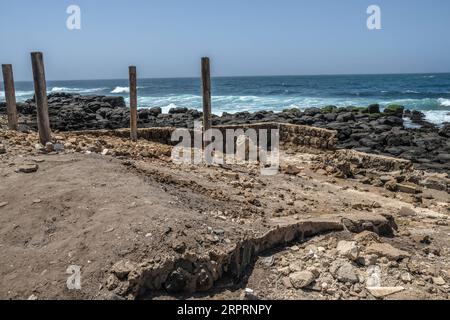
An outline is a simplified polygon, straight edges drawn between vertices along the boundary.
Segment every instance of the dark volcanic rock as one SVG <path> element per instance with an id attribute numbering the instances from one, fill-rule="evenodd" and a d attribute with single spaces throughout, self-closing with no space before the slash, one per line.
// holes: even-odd
<path id="1" fill-rule="evenodd" d="M 233 114 L 225 113 L 220 117 L 213 115 L 212 120 L 213 125 L 231 125 L 264 122 L 276 122 L 309 125 L 338 131 L 338 148 L 350 148 L 362 151 L 401 157 L 417 162 L 423 167 L 435 170 L 450 172 L 450 162 L 448 158 L 450 151 L 450 124 L 446 124 L 440 129 L 424 120 L 424 114 L 418 111 L 404 111 L 404 107 L 396 105 L 388 106 L 381 114 L 379 105 L 372 105 L 366 108 L 354 107 L 338 108 L 334 106 L 329 106 L 322 109 L 316 108 L 308 108 L 303 112 L 296 108 L 284 110 L 283 112 L 259 111 L 254 113 L 246 112 L 241 112 Z M 48 96 L 50 121 L 52 129 L 56 131 L 104 129 L 115 129 L 129 127 L 130 113 L 122 97 L 90 96 L 82 96 L 77 94 L 61 93 L 55 93 Z M 172 108 L 168 114 L 163 114 L 160 107 L 140 108 L 138 112 L 138 124 L 139 128 L 154 127 L 174 127 L 193 128 L 195 121 L 201 121 L 202 114 L 199 110 L 184 108 Z M 17 107 L 21 118 L 21 126 L 37 130 L 34 98 L 22 103 L 18 103 Z M 421 124 L 421 129 L 409 129 L 404 127 L 403 114 L 414 122 Z M 0 114 L 6 114 L 6 103 L 0 103 Z"/>
<path id="2" fill-rule="evenodd" d="M 439 135 L 443 136 L 444 137 L 450 138 L 450 123 L 445 123 L 443 127 L 439 130 Z"/>
<path id="3" fill-rule="evenodd" d="M 373 104 L 368 106 L 368 113 L 372 114 L 376 114 L 380 113 L 380 108 L 379 104 Z"/>
<path id="4" fill-rule="evenodd" d="M 188 112 L 188 109 L 184 107 L 176 107 L 178 108 L 173 108 L 169 110 L 169 114 L 183 114 Z"/>

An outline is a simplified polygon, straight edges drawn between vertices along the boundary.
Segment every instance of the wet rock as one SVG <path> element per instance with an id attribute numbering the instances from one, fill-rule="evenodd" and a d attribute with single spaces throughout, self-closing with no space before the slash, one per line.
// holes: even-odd
<path id="1" fill-rule="evenodd" d="M 149 113 L 154 116 L 156 116 L 160 114 L 162 114 L 162 109 L 159 107 L 154 107 L 149 109 Z"/>
<path id="2" fill-rule="evenodd" d="M 172 108 L 169 110 L 169 114 L 183 114 L 188 112 L 188 109 L 185 107 L 175 107 L 177 108 Z"/>
<path id="3" fill-rule="evenodd" d="M 403 116 L 404 110 L 405 108 L 402 106 L 393 104 L 386 107 L 384 111 L 385 114 L 395 115 L 401 117 Z"/>
<path id="4" fill-rule="evenodd" d="M 373 105 L 369 105 L 367 110 L 368 110 L 369 115 L 370 114 L 379 114 L 380 112 L 380 105 L 378 104 L 371 104 Z"/>
<path id="5" fill-rule="evenodd" d="M 445 123 L 447 124 L 444 124 L 442 128 L 439 131 L 439 135 L 445 137 L 450 138 L 450 123 Z"/>
<path id="6" fill-rule="evenodd" d="M 410 118 L 413 123 L 417 123 L 419 124 L 423 122 L 426 117 L 424 113 L 420 111 L 416 110 L 412 110 L 414 111 L 411 111 Z"/>

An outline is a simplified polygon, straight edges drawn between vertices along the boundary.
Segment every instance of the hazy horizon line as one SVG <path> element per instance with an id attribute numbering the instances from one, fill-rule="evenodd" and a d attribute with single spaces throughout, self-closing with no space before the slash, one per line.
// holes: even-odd
<path id="1" fill-rule="evenodd" d="M 450 74 L 450 70 L 445 72 L 416 72 L 394 73 L 353 73 L 319 74 L 306 74 L 288 75 L 284 74 L 264 75 L 238 75 L 216 76 L 211 76 L 212 79 L 216 78 L 254 78 L 259 77 L 263 78 L 274 77 L 305 77 L 338 76 L 368 76 L 411 75 L 431 75 Z M 94 79 L 53 79 L 45 80 L 48 82 L 88 81 L 123 80 L 128 80 L 128 78 L 98 78 Z M 173 77 L 167 76 L 169 77 L 142 77 L 137 79 L 145 80 L 182 79 L 200 79 L 202 76 L 181 76 Z M 15 82 L 33 82 L 33 80 L 15 80 Z M 3 78 L 1 82 L 3 84 Z"/>

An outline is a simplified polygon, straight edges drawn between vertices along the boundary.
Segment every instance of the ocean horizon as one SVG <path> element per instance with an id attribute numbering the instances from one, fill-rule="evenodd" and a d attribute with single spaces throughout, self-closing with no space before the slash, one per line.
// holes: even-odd
<path id="1" fill-rule="evenodd" d="M 450 73 L 427 73 L 425 74 L 398 74 L 342 75 L 262 76 L 212 77 L 212 93 L 213 113 L 220 115 L 224 112 L 233 113 L 247 111 L 252 112 L 267 110 L 277 112 L 290 108 L 298 108 L 303 110 L 309 107 L 324 107 L 332 104 L 338 107 L 353 106 L 365 106 L 376 103 L 383 107 L 392 104 L 400 104 L 411 110 L 423 111 L 428 121 L 438 124 L 450 121 Z M 202 110 L 201 82 L 200 78 L 146 78 L 138 80 L 138 107 L 161 107 L 164 113 L 172 108 L 183 107 Z M 47 93 L 66 92 L 87 95 L 100 95 L 123 96 L 128 103 L 128 79 L 105 79 L 101 80 L 69 80 L 47 81 Z M 16 100 L 21 102 L 33 97 L 34 93 L 32 81 L 16 81 Z M 0 102 L 5 100 L 3 84 L 0 85 Z"/>

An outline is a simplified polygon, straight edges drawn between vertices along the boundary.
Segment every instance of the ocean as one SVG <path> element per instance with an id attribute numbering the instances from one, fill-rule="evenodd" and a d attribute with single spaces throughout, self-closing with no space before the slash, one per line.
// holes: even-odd
<path id="1" fill-rule="evenodd" d="M 277 76 L 255 77 L 218 77 L 212 79 L 213 113 L 220 115 L 224 112 L 232 113 L 246 111 L 270 110 L 279 111 L 288 108 L 296 108 L 321 107 L 329 105 L 344 106 L 365 106 L 375 103 L 385 106 L 393 103 L 424 112 L 428 120 L 437 124 L 450 121 L 450 74 L 405 74 L 401 75 L 341 75 L 319 76 Z M 187 107 L 201 110 L 202 103 L 200 78 L 176 78 L 172 79 L 138 79 L 138 107 L 161 107 L 164 113 L 175 107 Z M 117 80 L 47 81 L 48 92 L 69 92 L 87 95 L 103 95 L 124 96 L 128 102 L 128 79 Z M 19 102 L 33 97 L 33 82 L 16 82 L 16 95 Z M 4 88 L 0 84 L 0 101 L 4 101 Z"/>

